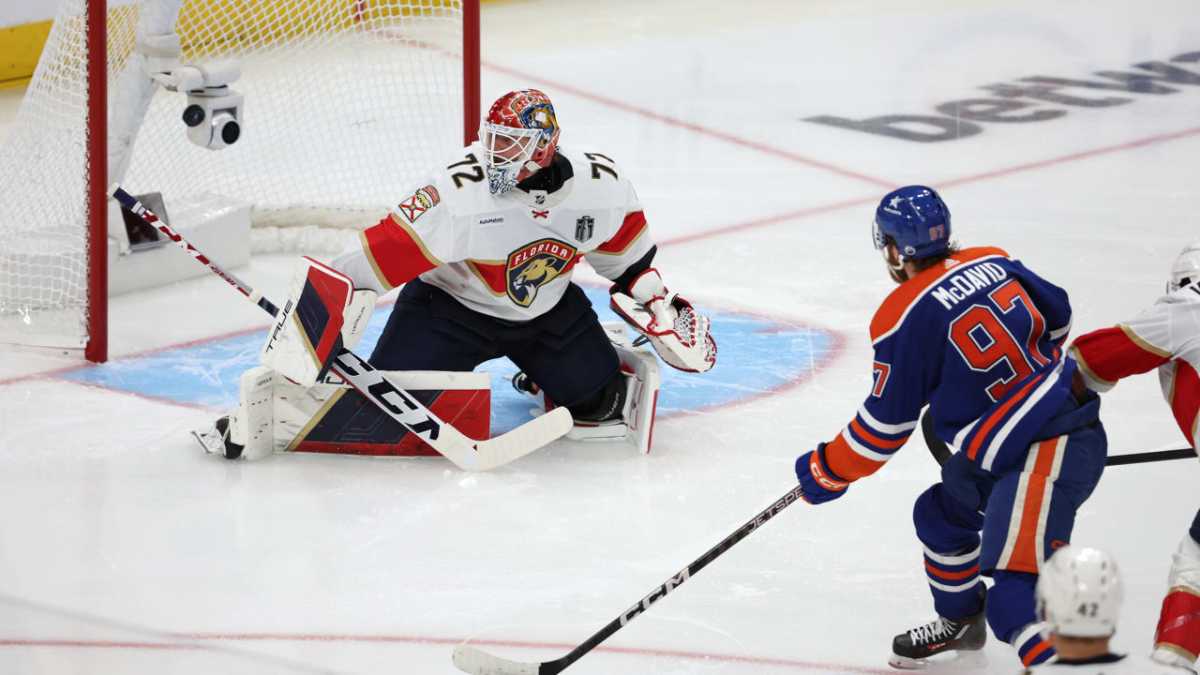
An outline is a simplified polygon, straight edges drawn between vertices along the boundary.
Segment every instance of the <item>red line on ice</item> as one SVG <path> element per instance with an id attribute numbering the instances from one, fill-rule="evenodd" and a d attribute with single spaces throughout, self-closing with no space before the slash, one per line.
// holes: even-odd
<path id="1" fill-rule="evenodd" d="M 536 83 L 608 106 L 661 122 L 669 126 L 682 128 L 692 132 L 765 154 L 889 189 L 895 186 L 894 182 L 846 169 L 831 163 L 811 158 L 768 144 L 739 137 L 729 133 L 632 105 L 623 101 L 599 95 L 570 85 L 521 72 L 515 69 L 491 63 L 482 63 L 486 68 Z"/>
<path id="2" fill-rule="evenodd" d="M 341 634 L 273 633 L 170 633 L 163 636 L 180 642 L 31 639 L 0 639 L 0 647 L 62 647 L 77 648 L 186 650 L 209 649 L 204 645 L 195 642 L 343 642 L 405 644 L 443 646 L 456 645 L 466 641 L 462 638 L 429 637 L 408 635 L 363 635 Z M 651 657 L 664 657 L 688 660 L 754 664 L 825 673 L 852 673 L 870 675 L 892 675 L 893 670 L 827 662 L 683 650 L 610 646 L 599 646 L 594 651 L 602 653 Z M 499 640 L 472 640 L 470 644 L 478 646 L 560 651 L 564 653 L 577 645 L 563 643 Z"/>

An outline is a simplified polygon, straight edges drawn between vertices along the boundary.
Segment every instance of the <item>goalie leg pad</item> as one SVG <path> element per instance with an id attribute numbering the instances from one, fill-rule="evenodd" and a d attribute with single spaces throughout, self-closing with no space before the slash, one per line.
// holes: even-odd
<path id="1" fill-rule="evenodd" d="M 644 454 L 649 453 L 652 443 L 660 376 L 658 363 L 653 354 L 643 349 L 632 348 L 614 340 L 614 345 L 621 362 L 620 376 L 615 379 L 623 385 L 623 403 L 619 417 L 601 422 L 590 422 L 577 419 L 575 427 L 566 436 L 574 440 L 597 441 L 625 440 Z"/>
<path id="2" fill-rule="evenodd" d="M 193 431 L 193 435 L 207 453 L 223 455 L 227 459 L 260 459 L 273 453 L 273 409 L 274 383 L 277 377 L 269 368 L 257 366 L 242 373 L 239 383 L 239 406 L 232 414 L 221 417 L 209 429 Z"/>
<path id="3" fill-rule="evenodd" d="M 343 384 L 320 383 L 305 390 L 279 377 L 276 382 L 275 413 L 275 446 L 277 453 L 286 451 L 386 456 L 438 456 L 437 452 L 354 390 Z M 389 380 L 412 395 L 442 419 L 470 438 L 481 440 L 488 439 L 490 430 L 490 381 L 488 373 L 428 371 L 386 372 Z"/>
<path id="4" fill-rule="evenodd" d="M 628 391 L 623 416 L 628 427 L 629 439 L 636 448 L 645 455 L 651 449 L 658 394 L 661 380 L 658 363 L 654 356 L 646 350 L 615 345 L 622 362 L 622 370 L 627 376 Z"/>
<path id="5" fill-rule="evenodd" d="M 239 393 L 239 408 L 230 418 L 230 442 L 242 446 L 241 457 L 250 460 L 261 459 L 273 453 L 273 383 L 277 376 L 267 368 L 259 366 L 245 371 L 240 378 Z"/>

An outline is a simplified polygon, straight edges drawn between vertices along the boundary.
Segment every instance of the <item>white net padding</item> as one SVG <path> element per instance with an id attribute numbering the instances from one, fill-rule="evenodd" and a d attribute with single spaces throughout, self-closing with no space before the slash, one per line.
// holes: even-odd
<path id="1" fill-rule="evenodd" d="M 162 192 L 167 208 L 200 193 L 215 193 L 252 204 L 255 227 L 268 234 L 255 237 L 257 248 L 324 251 L 340 247 L 346 238 L 328 234 L 332 227 L 360 228 L 374 223 L 387 206 L 404 196 L 400 192 L 463 140 L 462 0 L 156 0 L 108 3 L 108 175 L 133 193 Z M 0 341 L 80 347 L 86 339 L 86 152 L 86 69 L 84 0 L 64 0 L 32 81 L 0 153 Z M 244 96 L 240 140 L 217 152 L 191 144 L 181 118 L 187 96 L 163 90 L 146 77 L 137 40 L 174 31 L 180 37 L 183 63 L 199 64 L 233 58 L 242 74 L 231 86 Z"/>

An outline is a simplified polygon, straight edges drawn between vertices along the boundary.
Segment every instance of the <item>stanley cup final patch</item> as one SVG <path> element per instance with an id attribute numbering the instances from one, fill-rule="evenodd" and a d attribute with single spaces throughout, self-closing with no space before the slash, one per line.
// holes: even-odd
<path id="1" fill-rule="evenodd" d="M 568 270 L 577 253 L 574 247 L 555 239 L 542 239 L 520 248 L 509 255 L 506 263 L 507 294 L 512 301 L 522 307 L 529 307 L 536 297 L 539 288 L 549 283 Z"/>
<path id="2" fill-rule="evenodd" d="M 440 197 L 436 188 L 432 185 L 426 185 L 416 191 L 414 195 L 399 204 L 399 209 L 409 223 L 414 223 L 424 213 L 440 203 Z"/>

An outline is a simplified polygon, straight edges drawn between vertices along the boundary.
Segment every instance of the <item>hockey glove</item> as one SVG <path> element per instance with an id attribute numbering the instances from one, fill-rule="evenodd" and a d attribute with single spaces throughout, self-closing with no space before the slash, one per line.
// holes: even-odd
<path id="1" fill-rule="evenodd" d="M 796 461 L 795 468 L 797 476 L 802 488 L 803 498 L 809 503 L 814 505 L 833 500 L 845 494 L 849 483 L 836 476 L 829 467 L 824 457 L 825 443 L 821 443 L 816 450 L 801 455 Z"/>
<path id="2" fill-rule="evenodd" d="M 349 278 L 337 270 L 309 258 L 303 258 L 293 278 L 289 296 L 279 313 L 261 352 L 261 363 L 301 386 L 311 386 L 325 374 L 334 356 L 346 345 L 357 341 L 373 310 L 375 295 L 371 290 L 355 291 Z"/>
<path id="3" fill-rule="evenodd" d="M 627 291 L 614 285 L 610 291 L 612 309 L 636 330 L 648 338 L 661 359 L 676 369 L 692 372 L 706 372 L 716 364 L 717 346 L 709 331 L 710 325 L 709 319 L 695 311 L 690 302 L 667 290 L 657 269 L 649 268 L 631 282 Z"/>

